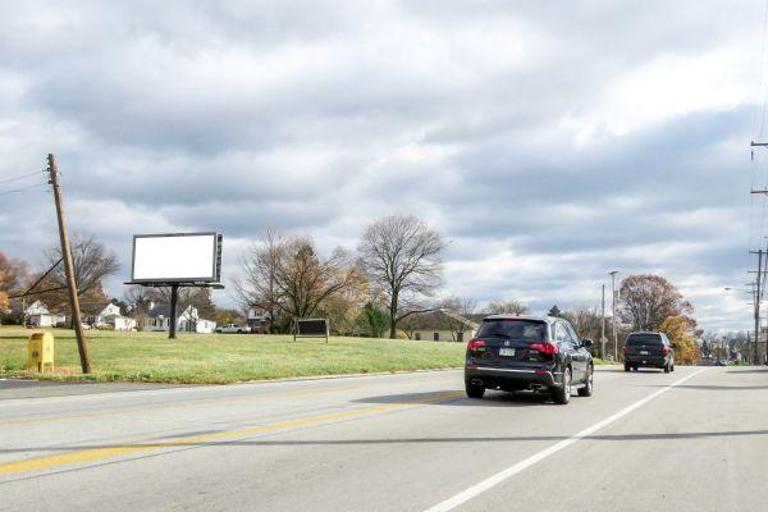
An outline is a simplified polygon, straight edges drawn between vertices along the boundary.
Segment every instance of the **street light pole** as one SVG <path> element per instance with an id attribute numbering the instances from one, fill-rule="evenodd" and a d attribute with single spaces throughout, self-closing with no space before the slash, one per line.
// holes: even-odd
<path id="1" fill-rule="evenodd" d="M 605 360 L 607 355 L 605 354 L 606 348 L 605 327 L 605 285 L 603 282 L 602 287 L 601 314 L 601 336 L 600 340 L 601 348 L 600 357 Z"/>
<path id="2" fill-rule="evenodd" d="M 612 333 L 614 345 L 614 349 L 613 352 L 615 361 L 619 361 L 618 350 L 617 334 L 616 327 L 616 300 L 615 281 L 616 271 L 611 271 L 612 283 Z"/>

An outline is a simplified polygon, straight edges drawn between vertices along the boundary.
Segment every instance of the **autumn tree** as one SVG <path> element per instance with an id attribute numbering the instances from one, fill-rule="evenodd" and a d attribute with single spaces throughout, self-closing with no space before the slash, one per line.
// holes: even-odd
<path id="1" fill-rule="evenodd" d="M 490 302 L 483 311 L 483 313 L 488 315 L 497 314 L 503 314 L 522 315 L 527 314 L 530 312 L 529 308 L 525 306 L 518 300 L 511 299 L 509 300 L 495 300 Z"/>
<path id="2" fill-rule="evenodd" d="M 0 312 L 5 311 L 9 306 L 9 296 L 5 289 L 6 284 L 5 283 L 5 274 L 4 270 L 0 269 Z"/>
<path id="3" fill-rule="evenodd" d="M 6 257 L 6 255 L 0 252 L 0 281 L 0 293 L 4 293 L 7 296 L 13 296 L 24 292 L 26 287 L 30 284 L 29 279 L 30 273 L 28 264 L 24 261 L 20 259 L 11 259 Z"/>
<path id="4" fill-rule="evenodd" d="M 376 220 L 368 226 L 363 235 L 359 247 L 360 256 L 364 270 L 371 282 L 383 290 L 388 302 L 387 310 L 389 317 L 389 336 L 396 339 L 398 322 L 409 316 L 424 311 L 423 300 L 431 295 L 441 282 L 442 272 L 442 263 L 441 256 L 445 246 L 442 236 L 436 231 L 432 229 L 422 220 L 412 216 L 396 215 Z"/>
<path id="5" fill-rule="evenodd" d="M 632 275 L 622 281 L 620 289 L 620 313 L 623 320 L 632 324 L 632 329 L 652 331 L 658 330 L 667 317 L 691 314 L 694 309 L 674 285 L 662 276 L 650 275 Z"/>
<path id="6" fill-rule="evenodd" d="M 680 363 L 689 364 L 693 363 L 700 358 L 700 353 L 698 345 L 696 341 L 696 324 L 692 319 L 684 315 L 674 315 L 666 318 L 660 325 L 659 330 L 663 331 L 674 345 L 675 355 L 675 360 Z"/>
<path id="7" fill-rule="evenodd" d="M 241 312 L 230 308 L 225 309 L 218 309 L 215 314 L 214 319 L 218 325 L 223 325 L 232 323 L 237 324 L 243 324 L 246 320 Z"/>

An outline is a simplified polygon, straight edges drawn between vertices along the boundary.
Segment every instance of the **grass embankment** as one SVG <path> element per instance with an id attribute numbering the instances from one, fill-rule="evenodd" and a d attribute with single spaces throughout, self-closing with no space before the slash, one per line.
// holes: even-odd
<path id="1" fill-rule="evenodd" d="M 322 339 L 305 339 L 294 342 L 290 335 L 262 335 L 180 334 L 178 341 L 167 340 L 167 333 L 127 333 L 103 331 L 87 331 L 93 374 L 81 375 L 73 330 L 49 329 L 55 336 L 55 374 L 27 374 L 27 341 L 31 333 L 40 331 L 14 327 L 0 327 L 0 377 L 31 377 L 61 380 L 110 381 L 139 381 L 143 382 L 224 384 L 252 380 L 362 373 L 435 369 L 463 366 L 465 345 L 461 343 L 332 337 L 327 345 Z"/>

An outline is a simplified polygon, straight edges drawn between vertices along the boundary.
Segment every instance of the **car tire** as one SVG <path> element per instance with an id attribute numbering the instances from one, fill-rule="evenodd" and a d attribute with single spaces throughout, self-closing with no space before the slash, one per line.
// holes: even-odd
<path id="1" fill-rule="evenodd" d="M 625 363 L 624 366 L 624 371 L 626 372 L 630 372 L 631 367 L 629 363 Z"/>
<path id="2" fill-rule="evenodd" d="M 485 386 L 480 386 L 474 385 L 470 383 L 465 384 L 466 393 L 469 398 L 482 399 L 484 395 L 485 391 Z"/>
<path id="3" fill-rule="evenodd" d="M 589 365 L 587 372 L 587 377 L 585 380 L 585 384 L 583 388 L 578 389 L 578 395 L 582 397 L 591 397 L 593 394 L 593 384 L 594 370 L 592 365 Z"/>
<path id="4" fill-rule="evenodd" d="M 664 374 L 665 373 L 670 373 L 670 365 L 668 364 L 663 367 Z"/>
<path id="5" fill-rule="evenodd" d="M 553 398 L 555 403 L 559 405 L 567 405 L 570 401 L 571 392 L 570 388 L 572 380 L 572 373 L 570 368 L 566 368 L 563 374 L 563 382 L 562 386 L 555 388 L 553 392 Z"/>

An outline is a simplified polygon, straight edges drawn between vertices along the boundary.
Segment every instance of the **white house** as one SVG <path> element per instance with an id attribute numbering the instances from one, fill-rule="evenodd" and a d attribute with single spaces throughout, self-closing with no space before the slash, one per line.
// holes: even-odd
<path id="1" fill-rule="evenodd" d="M 109 302 L 100 313 L 88 318 L 89 323 L 97 327 L 101 326 L 110 325 L 117 331 L 128 331 L 136 329 L 137 325 L 137 321 L 135 319 L 128 317 L 122 315 L 119 306 Z"/>
<path id="2" fill-rule="evenodd" d="M 269 321 L 269 314 L 264 311 L 256 309 L 249 309 L 247 313 L 247 325 L 251 328 L 252 332 L 266 332 L 268 327 Z"/>
<path id="3" fill-rule="evenodd" d="M 180 332 L 213 333 L 216 327 L 216 321 L 199 318 L 198 309 L 191 305 L 177 316 L 177 322 L 176 329 Z M 147 318 L 142 322 L 141 329 L 145 331 L 168 331 L 170 328 L 170 308 L 168 304 L 156 304 L 152 303 L 150 307 Z"/>
<path id="4" fill-rule="evenodd" d="M 63 315 L 55 313 L 51 313 L 43 301 L 37 300 L 24 311 L 25 324 L 37 327 L 53 327 L 58 324 L 66 322 L 66 317 Z"/>

